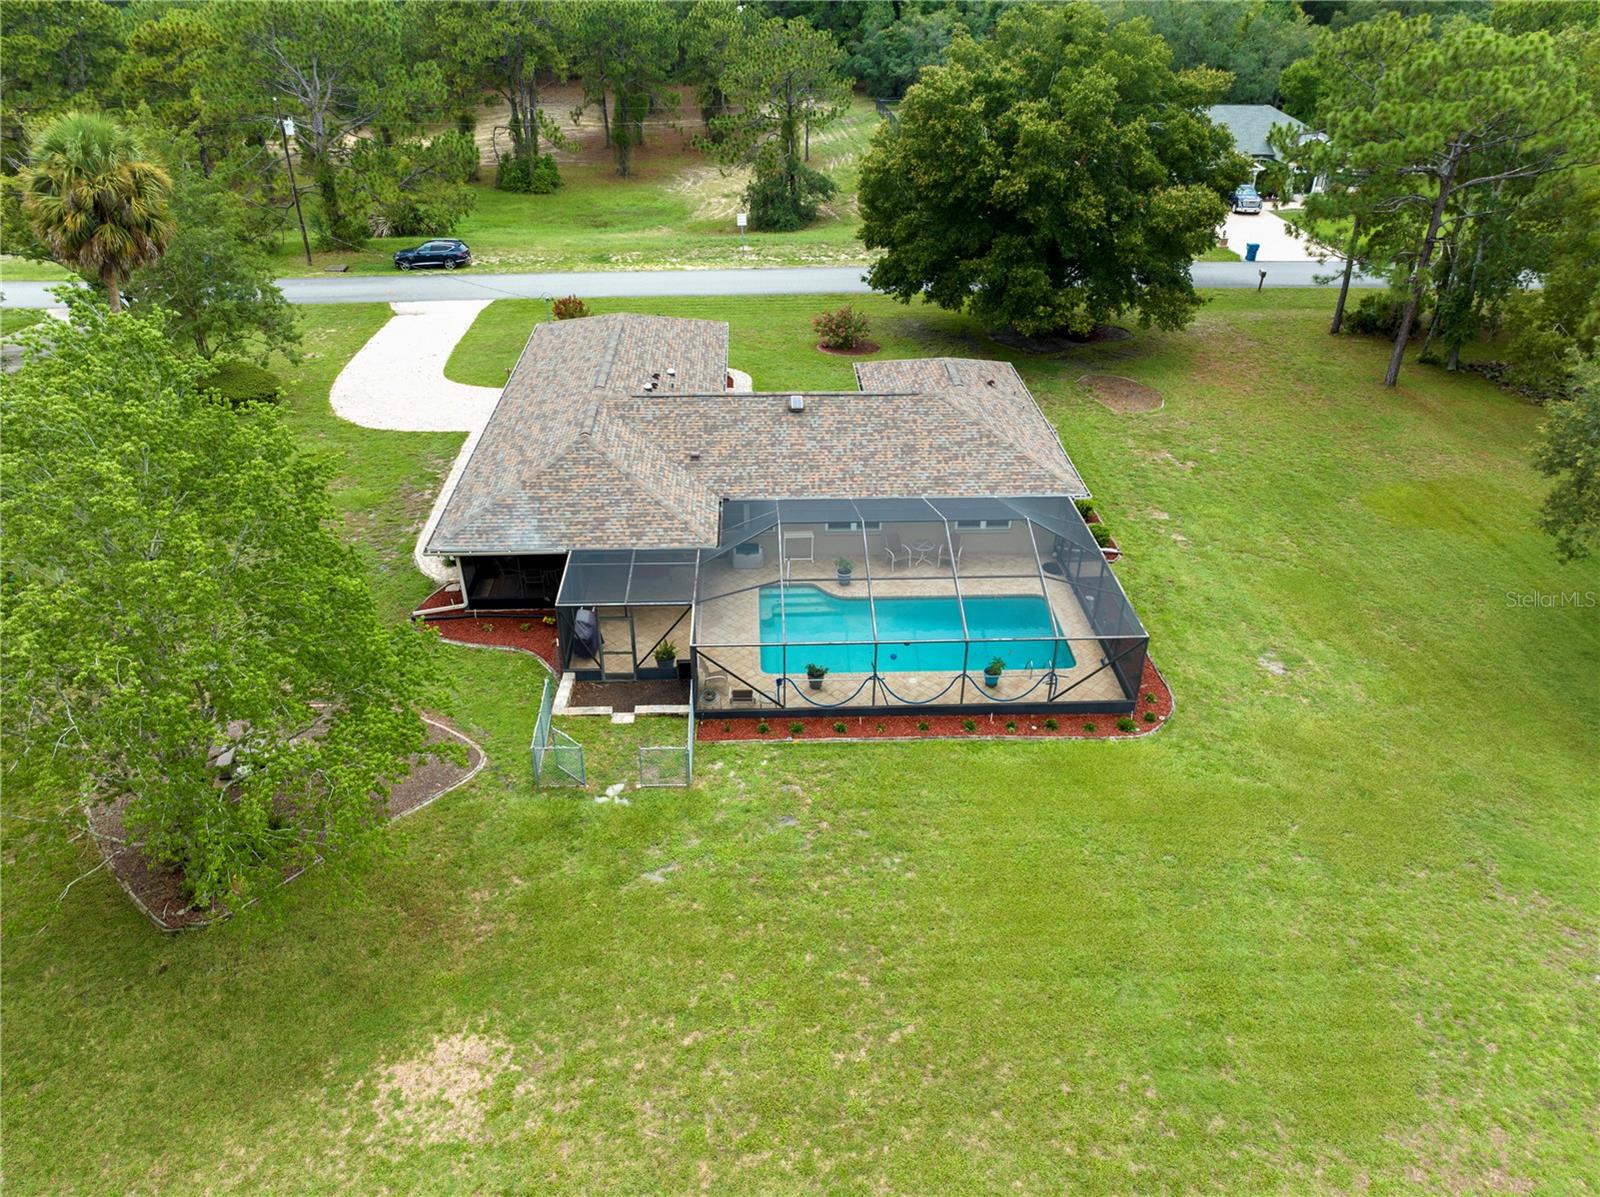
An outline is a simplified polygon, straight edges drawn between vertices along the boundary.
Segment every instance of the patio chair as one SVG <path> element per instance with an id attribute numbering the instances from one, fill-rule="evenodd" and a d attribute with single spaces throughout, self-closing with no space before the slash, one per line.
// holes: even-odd
<path id="1" fill-rule="evenodd" d="M 698 686 L 700 700 L 707 705 L 713 705 L 719 701 L 718 695 L 726 696 L 729 692 L 730 684 L 728 674 L 719 670 L 705 672 L 700 678 Z"/>
<path id="2" fill-rule="evenodd" d="M 949 545 L 941 544 L 938 549 L 938 559 L 941 564 L 948 559 L 954 568 L 959 568 L 963 548 L 962 539 L 959 534 L 952 532 L 949 536 Z"/>
<path id="3" fill-rule="evenodd" d="M 891 573 L 899 564 L 910 566 L 913 556 L 912 551 L 904 545 L 901 535 L 895 531 L 885 533 L 884 544 L 884 551 L 889 560 Z"/>

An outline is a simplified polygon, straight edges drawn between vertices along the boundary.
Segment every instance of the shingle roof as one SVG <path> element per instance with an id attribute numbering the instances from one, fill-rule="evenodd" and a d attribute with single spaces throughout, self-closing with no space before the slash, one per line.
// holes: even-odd
<path id="1" fill-rule="evenodd" d="M 789 411 L 789 395 L 727 392 L 727 326 L 716 322 L 619 314 L 537 326 L 427 546 L 431 553 L 468 554 L 716 545 L 721 500 L 842 495 L 865 497 L 982 494 L 1088 494 L 1052 428 L 1009 363 L 951 358 L 866 362 L 856 367 L 861 392 L 806 395 L 803 413 Z"/>
<path id="2" fill-rule="evenodd" d="M 1268 142 L 1268 134 L 1273 125 L 1287 125 L 1298 131 L 1306 129 L 1304 123 L 1271 105 L 1259 104 L 1224 104 L 1210 106 L 1207 111 L 1211 120 L 1229 130 L 1239 151 L 1253 157 L 1277 158 L 1276 152 Z"/>

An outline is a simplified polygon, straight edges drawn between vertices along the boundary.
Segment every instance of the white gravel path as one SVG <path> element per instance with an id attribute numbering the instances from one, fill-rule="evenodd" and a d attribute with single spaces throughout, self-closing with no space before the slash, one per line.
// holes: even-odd
<path id="1" fill-rule="evenodd" d="M 413 561 L 423 574 L 438 582 L 456 581 L 456 572 L 437 558 L 425 556 L 422 552 L 499 398 L 500 388 L 470 386 L 450 381 L 443 372 L 452 351 L 490 301 L 461 302 L 433 301 L 390 304 L 395 315 L 359 350 L 335 380 L 330 393 L 331 406 L 339 417 L 364 427 L 402 431 L 464 431 L 469 433 L 437 496 L 413 550 Z"/>

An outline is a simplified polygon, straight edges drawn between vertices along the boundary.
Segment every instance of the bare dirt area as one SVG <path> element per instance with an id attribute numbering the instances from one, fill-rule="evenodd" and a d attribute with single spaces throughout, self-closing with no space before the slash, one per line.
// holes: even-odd
<path id="1" fill-rule="evenodd" d="M 1135 414 L 1152 412 L 1160 409 L 1164 402 L 1161 393 L 1146 385 L 1125 377 L 1105 374 L 1089 374 L 1078 378 L 1078 384 L 1090 390 L 1101 405 L 1118 414 Z"/>
<path id="2" fill-rule="evenodd" d="M 842 348 L 830 347 L 819 343 L 816 347 L 820 352 L 835 356 L 862 356 L 874 354 L 880 351 L 880 345 L 874 341 L 864 340 L 851 348 Z"/>
<path id="3" fill-rule="evenodd" d="M 569 704 L 573 707 L 609 707 L 615 712 L 631 712 L 642 706 L 687 706 L 689 699 L 688 682 L 662 679 L 658 680 L 609 682 L 585 681 L 574 681 Z"/>
<path id="4" fill-rule="evenodd" d="M 598 105 L 585 105 L 581 84 L 568 83 L 543 88 L 540 107 L 556 124 L 569 143 L 565 148 L 542 147 L 561 164 L 607 162 L 612 152 L 603 140 L 604 127 Z M 692 88 L 680 88 L 678 114 L 666 111 L 651 114 L 644 122 L 645 144 L 635 148 L 636 159 L 664 152 L 678 154 L 701 128 Z M 509 107 L 501 101 L 477 110 L 474 134 L 483 167 L 492 172 L 501 154 L 510 153 Z"/>
<path id="5" fill-rule="evenodd" d="M 158 864 L 147 859 L 140 842 L 131 839 L 123 820 L 130 800 L 127 796 L 89 809 L 88 826 L 112 875 L 140 908 L 162 931 L 177 931 L 225 919 L 232 911 L 219 901 L 204 909 L 190 903 L 182 870 Z M 448 791 L 462 785 L 478 771 L 486 759 L 480 748 L 462 733 L 428 716 L 428 744 L 458 743 L 466 751 L 463 760 L 453 760 L 429 751 L 412 757 L 412 770 L 392 787 L 386 801 L 386 815 L 391 821 L 420 809 Z M 285 875 L 284 882 L 292 881 L 303 870 L 295 869 Z"/>

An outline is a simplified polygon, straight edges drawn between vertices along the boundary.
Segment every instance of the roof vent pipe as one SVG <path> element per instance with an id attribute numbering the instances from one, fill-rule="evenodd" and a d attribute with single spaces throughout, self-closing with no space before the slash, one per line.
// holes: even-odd
<path id="1" fill-rule="evenodd" d="M 788 401 L 788 410 L 793 413 L 799 413 L 805 411 L 805 401 L 803 396 L 799 394 L 790 394 Z"/>

